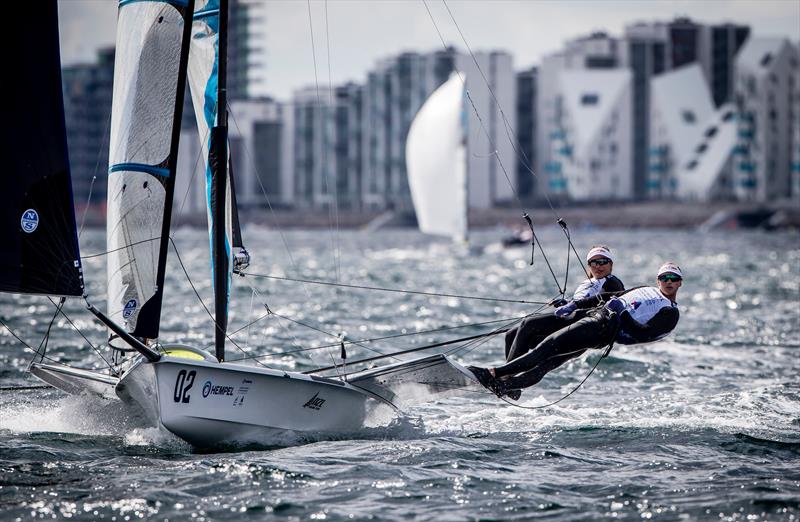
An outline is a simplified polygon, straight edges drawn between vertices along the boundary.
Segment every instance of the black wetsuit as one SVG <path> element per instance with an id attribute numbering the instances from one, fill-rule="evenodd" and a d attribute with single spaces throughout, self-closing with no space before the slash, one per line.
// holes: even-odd
<path id="1" fill-rule="evenodd" d="M 505 351 L 506 361 L 511 361 L 523 355 L 543 341 L 547 336 L 578 321 L 587 315 L 587 310 L 579 310 L 570 318 L 556 316 L 551 312 L 544 315 L 535 315 L 527 317 L 516 327 L 507 332 L 505 338 Z M 599 295 L 612 295 L 611 293 L 624 291 L 624 285 L 620 279 L 610 273 L 597 289 L 597 293 L 591 292 L 593 298 Z M 575 294 L 581 292 L 585 283 L 576 290 Z"/>
<path id="2" fill-rule="evenodd" d="M 662 338 L 676 327 L 679 317 L 677 305 L 661 296 L 666 302 L 655 303 L 650 309 L 658 311 L 644 323 L 637 321 L 633 316 L 639 308 L 635 299 L 630 299 L 629 306 L 618 315 L 611 312 L 603 306 L 597 306 L 610 298 L 618 296 L 624 299 L 628 296 L 632 298 L 645 292 L 659 291 L 651 287 L 640 287 L 627 291 L 606 293 L 575 302 L 579 309 L 588 311 L 584 316 L 548 336 L 530 352 L 495 369 L 495 377 L 501 380 L 503 388 L 507 390 L 526 388 L 539 382 L 546 374 L 569 360 L 580 356 L 588 349 L 605 347 L 614 342 L 629 344 L 649 342 Z"/>

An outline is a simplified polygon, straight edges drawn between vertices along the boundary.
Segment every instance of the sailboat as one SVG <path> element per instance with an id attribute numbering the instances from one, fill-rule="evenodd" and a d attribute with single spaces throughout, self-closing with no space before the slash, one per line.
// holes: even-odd
<path id="1" fill-rule="evenodd" d="M 377 420 L 411 405 L 480 389 L 470 372 L 441 353 L 348 373 L 344 342 L 337 364 L 303 373 L 225 362 L 228 305 L 232 271 L 242 270 L 249 260 L 246 252 L 232 253 L 242 242 L 236 223 L 234 188 L 228 169 L 227 105 L 225 101 L 227 0 L 122 1 L 119 10 L 109 162 L 107 241 L 108 257 L 107 313 L 101 312 L 84 292 L 68 165 L 61 94 L 55 0 L 47 3 L 50 35 L 46 42 L 48 63 L 37 55 L 36 66 L 19 67 L 31 77 L 18 93 L 36 96 L 38 113 L 13 119 L 30 127 L 8 138 L 17 151 L 36 158 L 44 135 L 47 158 L 36 172 L 22 165 L 3 177 L 3 188 L 16 197 L 17 207 L 3 210 L 3 230 L 8 232 L 10 249 L 3 252 L 0 291 L 83 297 L 91 313 L 111 331 L 109 345 L 118 350 L 137 352 L 131 363 L 110 374 L 37 361 L 30 366 L 31 373 L 63 391 L 115 397 L 154 426 L 163 427 L 195 446 L 207 447 L 225 443 L 267 442 L 295 434 L 332 435 L 355 434 Z M 215 354 L 197 347 L 162 342 L 159 335 L 171 217 L 184 89 L 188 78 L 206 156 L 211 263 L 214 297 Z M 365 364 L 382 357 L 349 362 Z"/>
<path id="2" fill-rule="evenodd" d="M 466 243 L 468 235 L 468 205 L 466 89 L 463 73 L 456 72 L 430 95 L 416 115 L 410 127 L 406 143 L 406 165 L 410 190 L 419 228 L 424 233 L 448 236 L 457 242 Z"/>

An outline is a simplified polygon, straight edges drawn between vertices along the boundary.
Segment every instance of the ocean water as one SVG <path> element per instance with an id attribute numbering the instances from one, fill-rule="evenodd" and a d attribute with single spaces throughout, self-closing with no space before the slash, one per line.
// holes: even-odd
<path id="1" fill-rule="evenodd" d="M 571 392 L 599 360 L 591 353 L 549 374 L 536 388 L 526 390 L 517 408 L 485 392 L 415 407 L 386 425 L 351 437 L 321 440 L 299 438 L 271 445 L 196 451 L 170 434 L 125 417 L 116 403 L 93 398 L 69 396 L 50 388 L 18 389 L 40 383 L 24 372 L 32 354 L 0 326 L 0 519 L 205 520 L 277 519 L 294 520 L 593 520 L 601 518 L 680 520 L 797 520 L 800 516 L 800 236 L 796 233 L 724 232 L 701 235 L 690 231 L 573 229 L 572 237 L 581 255 L 593 243 L 609 243 L 618 258 L 614 271 L 629 286 L 651 282 L 662 260 L 676 260 L 686 273 L 678 298 L 683 318 L 672 336 L 651 345 L 617 346 L 578 391 L 557 405 L 534 410 Z M 567 245 L 558 229 L 544 229 L 541 235 L 558 284 L 538 250 L 531 268 L 529 248 L 500 249 L 501 230 L 477 231 L 470 249 L 406 230 L 367 235 L 352 231 L 271 231 L 249 227 L 244 234 L 254 259 L 250 273 L 445 294 L 441 296 L 373 291 L 253 277 L 233 279 L 231 328 L 241 349 L 231 348 L 229 358 L 288 352 L 329 343 L 333 338 L 317 330 L 362 339 L 455 326 L 464 328 L 366 343 L 369 349 L 350 349 L 350 359 L 483 332 L 528 313 L 559 293 L 558 285 L 577 286 L 581 268 L 573 261 L 565 274 Z M 184 273 L 184 267 L 201 298 L 211 303 L 206 234 L 188 229 L 174 232 L 180 259 L 170 256 L 161 339 L 208 347 L 213 341 L 209 319 Z M 1 295 L 0 317 L 23 340 L 36 347 L 53 316 L 53 306 L 45 298 Z M 47 356 L 81 367 L 103 367 L 102 359 L 64 318 L 58 317 L 48 343 Z M 464 363 L 491 364 L 502 359 L 502 335 L 461 349 L 455 356 Z M 259 359 L 270 366 L 301 370 L 331 361 L 324 349 Z M 64 308 L 72 321 L 101 352 L 105 333 L 76 299 Z M 105 259 L 87 257 L 84 268 L 90 300 L 104 310 Z M 103 252 L 103 232 L 87 230 L 81 239 L 83 256 Z M 287 320 L 273 316 L 245 326 L 265 314 L 265 304 Z M 467 297 L 525 300 L 525 304 Z"/>

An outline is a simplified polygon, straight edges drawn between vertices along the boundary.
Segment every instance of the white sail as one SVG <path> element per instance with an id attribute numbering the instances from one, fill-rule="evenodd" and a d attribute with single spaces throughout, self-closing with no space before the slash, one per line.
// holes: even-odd
<path id="1" fill-rule="evenodd" d="M 159 267 L 168 245 L 161 238 L 165 216 L 171 209 L 172 187 L 174 183 L 174 163 L 170 159 L 173 148 L 173 132 L 179 84 L 179 74 L 184 23 L 181 2 L 176 2 L 177 6 L 165 1 L 123 1 L 119 3 L 110 144 L 107 200 L 108 298 L 108 314 L 114 322 L 125 326 L 128 331 L 143 337 L 157 337 L 161 303 L 161 290 L 159 286 Z"/>
<path id="2" fill-rule="evenodd" d="M 410 128 L 406 145 L 406 165 L 410 190 L 420 230 L 425 233 L 450 236 L 459 241 L 465 241 L 467 236 L 467 198 L 465 90 L 464 83 L 457 73 L 453 73 L 448 80 L 429 97 L 417 114 Z"/>

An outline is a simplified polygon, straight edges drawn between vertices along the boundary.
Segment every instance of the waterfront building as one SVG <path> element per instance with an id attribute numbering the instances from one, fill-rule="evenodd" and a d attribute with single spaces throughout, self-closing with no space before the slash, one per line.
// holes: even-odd
<path id="1" fill-rule="evenodd" d="M 551 162 L 547 174 L 550 187 L 572 201 L 627 200 L 633 196 L 631 169 L 630 147 L 624 145 L 630 142 L 631 116 L 631 72 L 626 69 L 605 70 L 574 70 L 561 72 L 556 125 L 557 132 L 551 141 Z"/>
<path id="2" fill-rule="evenodd" d="M 736 86 L 736 106 L 738 114 L 738 141 L 736 149 L 736 192 L 740 199 L 748 201 L 766 202 L 791 196 L 793 150 L 792 149 L 793 130 L 800 115 L 793 112 L 799 86 L 795 81 L 798 64 L 798 49 L 785 38 L 750 38 L 737 57 Z"/>
<path id="3" fill-rule="evenodd" d="M 417 112 L 431 93 L 448 79 L 452 72 L 460 70 L 468 87 L 470 98 L 465 105 L 468 133 L 467 141 L 469 205 L 475 208 L 485 208 L 512 200 L 514 190 L 509 183 L 514 184 L 516 163 L 513 146 L 506 133 L 506 126 L 513 130 L 515 123 L 515 81 L 510 54 L 503 52 L 476 52 L 474 56 L 462 54 L 451 48 L 426 54 L 406 53 L 382 60 L 368 75 L 363 94 L 362 161 L 362 201 L 365 208 L 377 209 L 392 208 L 407 210 L 412 208 L 405 166 L 405 143 L 409 128 Z"/>
<path id="4" fill-rule="evenodd" d="M 516 77 L 517 87 L 516 118 L 516 135 L 519 151 L 516 164 L 516 180 L 519 196 L 524 200 L 528 201 L 538 198 L 541 190 L 538 186 L 538 178 L 536 174 L 538 154 L 536 144 L 538 121 L 536 108 L 538 95 L 537 86 L 538 69 L 533 67 L 517 73 Z"/>
<path id="5" fill-rule="evenodd" d="M 75 201 L 79 211 L 88 202 L 92 205 L 101 205 L 105 203 L 107 182 L 110 123 L 114 59 L 114 48 L 99 50 L 97 62 L 92 64 L 80 64 L 64 67 L 62 73 L 65 115 L 69 156 L 72 171 L 73 191 Z"/>

